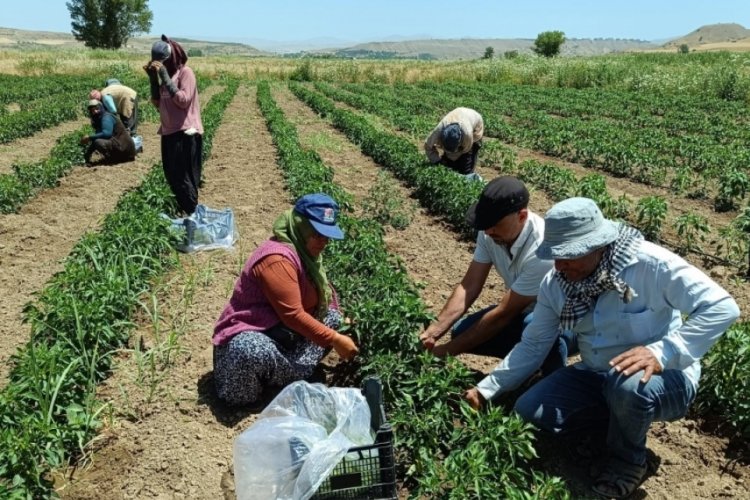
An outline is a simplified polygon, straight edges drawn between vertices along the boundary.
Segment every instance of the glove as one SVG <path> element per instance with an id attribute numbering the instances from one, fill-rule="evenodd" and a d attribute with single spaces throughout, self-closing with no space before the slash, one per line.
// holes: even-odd
<path id="1" fill-rule="evenodd" d="M 148 78 L 149 76 L 151 98 L 155 100 L 160 100 L 159 85 L 157 74 L 155 70 L 147 70 Z"/>
<path id="2" fill-rule="evenodd" d="M 166 86 L 170 94 L 170 96 L 174 96 L 178 91 L 177 87 L 171 79 L 165 66 L 163 64 L 158 71 L 159 79 L 161 80 L 161 84 Z"/>

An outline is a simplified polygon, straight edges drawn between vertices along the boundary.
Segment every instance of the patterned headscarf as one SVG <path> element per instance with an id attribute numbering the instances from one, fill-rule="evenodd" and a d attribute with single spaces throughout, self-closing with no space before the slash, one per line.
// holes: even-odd
<path id="1" fill-rule="evenodd" d="M 609 290 L 616 290 L 624 303 L 629 303 L 637 294 L 627 283 L 618 276 L 634 256 L 643 238 L 642 234 L 637 230 L 620 223 L 618 236 L 616 240 L 608 245 L 599 264 L 592 274 L 583 280 L 574 282 L 566 279 L 562 273 L 556 270 L 554 277 L 558 280 L 566 298 L 560 317 L 561 329 L 570 330 L 582 319 L 602 293 Z"/>
<path id="2" fill-rule="evenodd" d="M 317 315 L 321 321 L 325 316 L 332 299 L 332 294 L 323 264 L 322 255 L 314 258 L 307 252 L 306 241 L 316 232 L 308 220 L 291 209 L 286 211 L 277 218 L 273 225 L 273 233 L 276 240 L 283 243 L 292 244 L 303 263 L 305 270 L 317 288 L 319 297 Z"/>

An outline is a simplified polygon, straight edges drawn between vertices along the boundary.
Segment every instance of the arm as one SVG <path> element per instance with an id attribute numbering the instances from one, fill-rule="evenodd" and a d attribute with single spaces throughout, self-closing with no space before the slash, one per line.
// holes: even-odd
<path id="1" fill-rule="evenodd" d="M 483 137 L 484 125 L 482 116 L 477 112 L 474 120 L 473 131 L 473 142 L 479 142 Z"/>
<path id="2" fill-rule="evenodd" d="M 669 253 L 669 257 L 656 265 L 654 290 L 662 290 L 661 294 L 652 296 L 656 302 L 649 307 L 669 307 L 678 310 L 688 317 L 681 326 L 671 331 L 659 340 L 646 345 L 633 348 L 612 359 L 610 364 L 627 375 L 641 370 L 645 372 L 642 379 L 645 383 L 653 373 L 659 373 L 665 369 L 685 369 L 700 359 L 736 319 L 740 313 L 736 303 L 728 293 L 699 270 L 679 257 Z"/>
<path id="3" fill-rule="evenodd" d="M 175 85 L 170 79 L 174 88 L 168 87 L 173 103 L 180 108 L 185 109 L 191 105 L 193 97 L 197 91 L 197 84 L 195 76 L 190 68 L 182 67 L 179 78 L 179 84 Z M 163 72 L 167 72 L 165 68 Z"/>
<path id="4" fill-rule="evenodd" d="M 430 350 L 434 347 L 436 340 L 443 336 L 474 302 L 481 292 L 491 269 L 491 263 L 481 263 L 473 260 L 470 265 L 462 280 L 454 289 L 450 297 L 442 309 L 436 321 L 429 326 L 422 334 L 420 338 L 424 346 Z"/>
<path id="5" fill-rule="evenodd" d="M 501 303 L 487 313 L 468 330 L 463 334 L 451 340 L 445 347 L 447 353 L 454 355 L 466 352 L 483 343 L 497 335 L 502 334 L 501 330 L 535 301 L 537 297 L 522 296 L 511 290 L 503 296 Z"/>
<path id="6" fill-rule="evenodd" d="M 112 96 L 108 94 L 104 94 L 102 97 L 102 102 L 106 110 L 110 112 L 111 113 L 117 113 L 117 109 Z"/>
<path id="7" fill-rule="evenodd" d="M 499 394 L 516 388 L 539 368 L 556 340 L 559 332 L 559 312 L 554 305 L 562 295 L 550 290 L 550 275 L 548 275 L 541 286 L 532 321 L 524 331 L 521 340 L 492 372 L 477 385 L 477 390 L 485 400 L 490 400 Z"/>
<path id="8" fill-rule="evenodd" d="M 333 347 L 342 359 L 347 360 L 353 358 L 358 352 L 357 346 L 350 337 L 340 334 L 325 325 L 304 310 L 296 270 L 292 264 L 282 257 L 270 256 L 256 265 L 253 271 L 260 282 L 261 289 L 276 313 L 286 327 L 323 347 Z"/>
<path id="9" fill-rule="evenodd" d="M 111 114 L 105 113 L 103 117 L 102 116 L 101 127 L 102 127 L 100 131 L 88 137 L 92 141 L 98 139 L 107 139 L 111 138 L 114 132 L 115 118 Z"/>
<path id="10" fill-rule="evenodd" d="M 437 147 L 440 146 L 440 137 L 442 130 L 442 126 L 438 125 L 431 133 L 425 141 L 424 145 L 424 149 L 430 163 L 435 164 L 440 163 L 441 155 Z"/>

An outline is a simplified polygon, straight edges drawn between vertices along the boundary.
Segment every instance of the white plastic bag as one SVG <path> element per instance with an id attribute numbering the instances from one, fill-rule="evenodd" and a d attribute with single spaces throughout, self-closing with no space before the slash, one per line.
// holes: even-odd
<path id="1" fill-rule="evenodd" d="M 190 217 L 172 219 L 163 213 L 162 216 L 171 220 L 173 229 L 184 235 L 182 241 L 176 246 L 177 250 L 186 253 L 190 253 L 201 250 L 208 250 L 221 248 L 230 249 L 238 238 L 238 234 L 232 209 L 226 208 L 222 210 L 212 209 L 202 204 L 198 204 L 194 213 Z"/>
<path id="2" fill-rule="evenodd" d="M 312 496 L 350 447 L 368 445 L 374 441 L 371 429 L 370 409 L 360 390 L 352 388 L 329 388 L 323 385 L 297 381 L 284 388 L 260 415 L 255 423 L 236 438 L 234 445 L 234 469 L 236 494 L 239 500 L 283 499 L 306 500 Z"/>

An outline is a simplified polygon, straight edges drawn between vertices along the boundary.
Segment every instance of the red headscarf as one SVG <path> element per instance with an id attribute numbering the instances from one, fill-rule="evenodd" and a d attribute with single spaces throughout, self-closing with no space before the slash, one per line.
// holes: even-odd
<path id="1" fill-rule="evenodd" d="M 179 43 L 169 38 L 165 35 L 161 35 L 161 39 L 170 45 L 171 50 L 170 55 L 163 63 L 167 69 L 170 77 L 181 67 L 185 65 L 188 59 L 187 54 Z"/>

